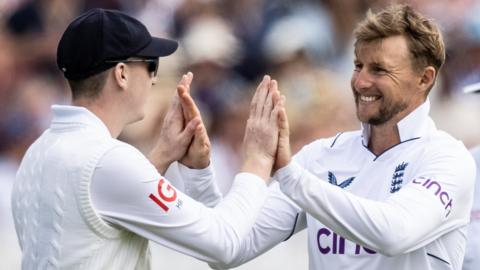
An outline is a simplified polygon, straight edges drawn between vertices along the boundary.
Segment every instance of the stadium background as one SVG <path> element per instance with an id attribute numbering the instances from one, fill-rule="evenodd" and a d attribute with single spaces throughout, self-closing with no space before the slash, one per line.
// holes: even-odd
<path id="1" fill-rule="evenodd" d="M 280 89 L 287 97 L 287 106 L 292 132 L 292 144 L 295 151 L 315 138 L 331 136 L 342 130 L 358 129 L 359 124 L 355 119 L 353 102 L 349 82 L 353 68 L 352 29 L 369 8 L 376 10 L 392 2 L 378 0 L 141 0 L 0 0 L 0 269 L 20 269 L 20 253 L 10 213 L 10 192 L 16 169 L 26 148 L 48 125 L 51 118 L 49 108 L 52 103 L 65 104 L 69 102 L 69 90 L 55 63 L 57 43 L 68 22 L 83 11 L 95 7 L 113 8 L 122 10 L 145 23 L 153 35 L 167 36 L 180 41 L 180 50 L 172 56 L 160 60 L 159 83 L 155 86 L 148 103 L 148 116 L 142 122 L 132 125 L 120 136 L 146 153 L 158 134 L 165 108 L 175 90 L 175 85 L 183 72 L 192 71 L 195 75 L 192 92 L 202 111 L 213 145 L 213 163 L 222 192 L 227 192 L 240 161 L 240 151 L 249 100 L 262 75 L 268 73 L 279 81 Z M 441 24 L 447 46 L 447 62 L 431 95 L 432 115 L 438 126 L 462 140 L 469 148 L 480 143 L 480 95 L 466 95 L 461 92 L 463 86 L 480 80 L 480 0 L 417 0 L 408 2 Z M 266 254 L 237 269 L 307 269 L 308 261 L 305 230 Z M 153 244 L 153 269 L 209 269 L 207 264 Z"/>

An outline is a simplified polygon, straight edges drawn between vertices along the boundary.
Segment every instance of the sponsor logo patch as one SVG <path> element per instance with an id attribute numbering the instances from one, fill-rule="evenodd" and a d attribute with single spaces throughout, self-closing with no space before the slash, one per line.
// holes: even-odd
<path id="1" fill-rule="evenodd" d="M 333 172 L 328 171 L 328 177 L 329 183 L 334 185 L 338 186 L 343 189 L 350 185 L 353 181 L 355 178 L 356 177 L 351 177 L 339 183 L 337 183 L 337 179 Z"/>
<path id="2" fill-rule="evenodd" d="M 318 249 L 321 254 L 337 254 L 341 255 L 348 254 L 346 246 L 350 246 L 355 245 L 354 254 L 359 255 L 363 253 L 366 254 L 377 254 L 374 250 L 369 249 L 353 242 L 347 240 L 343 237 L 337 234 L 329 229 L 324 227 L 319 229 L 317 233 L 317 238 L 316 240 Z"/>
<path id="3" fill-rule="evenodd" d="M 174 187 L 168 183 L 167 184 L 163 178 L 161 178 L 158 183 L 157 190 L 158 194 L 158 198 L 157 195 L 150 193 L 149 198 L 153 201 L 159 206 L 166 212 L 170 211 L 169 210 L 169 206 L 168 208 L 167 203 L 171 203 L 175 201 L 177 198 L 177 193 Z M 182 202 L 179 200 L 176 205 L 179 207 L 182 205 Z"/>
<path id="4" fill-rule="evenodd" d="M 444 207 L 446 213 L 445 216 L 447 218 L 451 211 L 453 204 L 453 200 L 450 196 L 448 192 L 444 189 L 443 188 L 440 183 L 429 178 L 421 177 L 420 177 L 413 180 L 412 183 L 415 184 L 423 186 L 426 190 L 433 191 L 435 196 L 438 197 L 439 200 Z"/>

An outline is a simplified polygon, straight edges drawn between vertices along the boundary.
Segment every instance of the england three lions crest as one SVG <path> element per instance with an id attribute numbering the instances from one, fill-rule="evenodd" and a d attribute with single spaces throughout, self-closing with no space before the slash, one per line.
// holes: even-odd
<path id="1" fill-rule="evenodd" d="M 403 162 L 402 163 L 398 165 L 395 169 L 394 174 L 393 172 L 392 179 L 390 189 L 390 193 L 392 193 L 392 194 L 400 190 L 403 184 L 403 179 L 405 170 L 409 163 Z"/>

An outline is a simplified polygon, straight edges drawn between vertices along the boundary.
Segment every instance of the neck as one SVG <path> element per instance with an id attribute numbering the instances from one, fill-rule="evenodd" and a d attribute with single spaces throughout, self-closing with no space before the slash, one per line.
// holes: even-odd
<path id="1" fill-rule="evenodd" d="M 110 133 L 113 138 L 117 138 L 125 126 L 125 124 L 119 116 L 121 114 L 116 111 L 114 107 L 115 107 L 112 103 L 108 104 L 102 101 L 102 97 L 94 100 L 80 98 L 72 101 L 73 106 L 80 106 L 86 108 L 97 116 L 106 126 Z"/>
<path id="2" fill-rule="evenodd" d="M 395 145 L 400 143 L 400 136 L 397 124 L 424 103 L 426 99 L 419 98 L 417 102 L 411 104 L 408 108 L 397 114 L 391 119 L 385 123 L 381 125 L 370 125 L 370 136 L 368 144 L 368 149 L 378 156 L 388 149 Z"/>
<path id="3" fill-rule="evenodd" d="M 369 150 L 373 152 L 377 156 L 381 154 L 396 144 L 400 143 L 400 137 L 397 125 L 395 124 L 384 124 L 386 125 L 376 126 L 371 125 L 370 128 L 371 128 L 370 133 L 370 137 L 368 145 Z"/>

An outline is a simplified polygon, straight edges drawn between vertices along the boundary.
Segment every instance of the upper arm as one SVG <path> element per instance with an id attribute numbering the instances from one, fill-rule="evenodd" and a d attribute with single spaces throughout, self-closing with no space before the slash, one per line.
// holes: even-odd
<path id="1" fill-rule="evenodd" d="M 408 238 L 404 235 L 409 241 L 403 241 L 404 253 L 429 243 L 445 233 L 468 223 L 471 208 L 473 201 L 473 192 L 475 169 L 473 161 L 467 153 L 454 153 L 438 150 L 434 150 L 426 159 L 421 160 L 410 182 L 399 191 L 388 198 L 386 202 L 398 209 L 398 213 L 404 215 L 408 221 L 421 220 L 423 222 L 414 222 L 408 223 L 404 222 L 405 232 L 412 232 Z"/>

